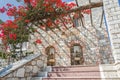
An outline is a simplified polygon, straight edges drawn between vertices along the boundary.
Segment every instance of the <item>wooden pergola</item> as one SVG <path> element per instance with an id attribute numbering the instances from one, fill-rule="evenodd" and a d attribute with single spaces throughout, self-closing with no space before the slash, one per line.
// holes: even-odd
<path id="1" fill-rule="evenodd" d="M 71 13 L 75 13 L 77 12 L 81 21 L 82 26 L 80 27 L 82 27 L 89 32 L 89 34 L 93 35 L 97 39 L 99 40 L 99 37 L 93 33 L 88 29 L 86 28 L 84 24 L 82 19 L 81 12 L 83 10 L 90 9 L 90 10 L 94 8 L 98 8 L 103 6 L 103 2 L 102 1 L 98 2 L 91 2 L 91 0 L 89 0 L 89 4 L 81 6 L 80 7 L 77 0 L 75 0 L 75 1 L 77 5 L 77 7 L 68 11 L 66 11 L 58 13 L 52 13 L 49 15 L 45 15 L 41 17 L 42 16 L 38 16 L 35 21 L 38 21 L 36 22 L 41 24 L 41 22 L 44 26 L 48 27 L 50 26 L 46 25 L 44 19 L 47 19 L 48 18 L 52 20 L 53 17 L 55 17 L 59 19 L 67 30 L 73 35 L 77 38 L 75 34 L 75 33 L 68 29 L 70 28 L 65 24 L 64 23 L 64 19 L 60 16 L 64 14 L 64 15 L 69 17 L 72 23 L 74 24 L 73 20 L 73 16 L 72 18 Z M 50 28 L 50 31 L 52 31 L 52 33 L 56 34 L 56 36 L 60 38 L 62 40 L 63 40 L 56 32 L 54 29 L 56 29 L 63 33 L 64 35 L 65 33 L 53 20 L 52 23 L 53 23 L 55 27 L 54 28 Z M 55 42 L 63 51 L 65 53 L 67 53 L 57 41 L 56 41 L 54 37 L 50 35 L 47 31 L 41 28 L 41 30 L 42 30 L 50 36 Z M 90 42 L 95 46 L 97 46 L 97 44 L 91 39 L 90 39 L 78 29 L 77 28 L 75 29 L 81 33 L 79 34 L 81 34 Z M 102 10 L 101 21 L 100 19 L 99 27 L 102 28 L 103 20 L 104 10 Z M 93 15 L 91 11 L 90 17 L 91 27 L 92 27 L 96 29 L 93 24 L 93 17 L 92 17 Z M 38 33 L 40 34 L 41 38 L 43 38 L 48 45 L 50 45 L 49 41 L 46 39 L 45 38 L 39 31 Z M 46 48 L 42 43 L 41 45 L 45 48 Z M 83 42 L 80 38 L 78 39 L 82 42 Z M 69 46 L 66 42 L 65 44 L 69 47 Z M 92 59 L 93 62 L 94 60 L 90 57 L 88 57 Z M 68 54 L 66 54 L 66 55 L 70 57 Z M 89 43 L 85 44 L 88 45 L 89 45 Z M 87 47 L 90 49 L 90 46 Z M 60 55 L 56 53 L 58 55 L 61 57 Z M 67 35 L 64 36 L 68 37 Z M 105 31 L 104 28 L 103 30 Z M 34 18 L 33 19 L 34 21 Z"/>
<path id="2" fill-rule="evenodd" d="M 50 31 L 58 37 L 59 39 L 64 40 L 64 39 L 60 37 L 61 36 L 57 34 L 55 30 L 57 29 L 57 31 L 61 32 L 65 37 L 69 37 L 66 35 L 65 36 L 65 31 L 60 27 L 62 26 L 58 26 L 58 24 L 54 22 L 53 18 L 58 19 L 59 19 L 62 25 L 68 32 L 81 42 L 84 43 L 83 39 L 82 41 L 80 37 L 78 38 L 74 32 L 69 29 L 72 27 L 68 27 L 68 25 L 64 23 L 64 19 L 63 17 L 67 16 L 70 20 L 73 25 L 74 25 L 74 20 L 72 14 L 77 13 L 80 20 L 81 27 L 85 30 L 91 35 L 94 36 L 98 41 L 99 39 L 100 38 L 86 27 L 82 18 L 83 18 L 82 13 L 83 10 L 87 10 L 88 9 L 92 11 L 93 8 L 98 8 L 103 6 L 103 2 L 102 1 L 98 2 L 91 2 L 91 0 L 89 0 L 89 4 L 81 6 L 80 7 L 77 0 L 75 0 L 77 6 L 74 8 L 70 10 L 66 11 L 57 12 L 53 12 L 49 14 L 45 13 L 44 14 L 43 16 L 37 16 L 35 15 L 31 16 L 31 24 L 27 25 L 30 26 L 35 26 L 35 29 L 39 28 L 40 29 L 45 33 L 52 38 L 55 43 L 61 48 L 66 55 L 70 57 L 71 56 L 67 54 L 67 53 L 62 47 L 50 33 L 49 35 L 49 31 L 46 31 L 48 30 L 42 28 L 41 26 L 40 28 L 38 24 L 42 24 L 43 25 L 47 28 L 49 27 Z M 82 33 L 82 30 L 79 29 L 73 26 L 72 26 L 78 32 L 83 36 L 84 36 L 87 41 L 86 42 L 85 46 L 88 46 L 89 50 L 91 51 L 89 44 L 90 43 L 91 43 L 95 46 L 99 45 L 95 43 L 92 39 L 88 38 L 88 36 L 87 35 Z M 93 24 L 93 16 L 92 12 L 89 14 L 90 18 L 90 22 L 91 26 L 90 27 L 94 28 L 96 31 L 96 29 Z M 40 31 L 37 31 L 37 32 L 44 41 L 46 43 L 49 45 L 50 45 L 49 41 L 44 37 Z M 46 24 L 45 19 L 49 19 L 53 22 L 51 23 L 56 27 L 50 27 Z M 101 27 L 103 23 L 103 16 L 104 12 L 103 9 L 101 13 L 102 13 L 101 19 L 99 25 L 100 28 Z M 68 43 L 65 42 L 65 44 L 68 48 L 69 47 Z M 40 45 L 44 48 L 46 48 L 44 44 L 42 44 Z M 34 33 L 31 33 L 31 35 L 35 36 Z M 62 56 L 56 53 L 57 55 L 61 57 Z M 90 57 L 92 61 L 94 61 L 90 56 L 89 59 Z M 37 49 L 39 49 L 38 47 Z M 41 51 L 40 49 L 39 51 Z M 90 42 L 87 42 L 88 41 Z"/>

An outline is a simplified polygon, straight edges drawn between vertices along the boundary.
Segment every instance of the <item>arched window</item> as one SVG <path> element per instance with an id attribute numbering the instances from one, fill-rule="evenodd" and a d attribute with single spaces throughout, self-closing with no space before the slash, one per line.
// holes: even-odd
<path id="1" fill-rule="evenodd" d="M 55 48 L 52 46 L 50 46 L 46 48 L 47 60 L 47 65 L 50 66 L 54 66 L 55 64 Z"/>
<path id="2" fill-rule="evenodd" d="M 83 57 L 83 53 L 82 48 L 79 44 L 75 44 L 71 47 L 70 51 L 71 49 L 70 53 L 71 51 L 71 65 L 79 65 L 83 64 L 84 60 Z"/>
<path id="3" fill-rule="evenodd" d="M 74 25 L 75 27 L 79 27 L 79 18 L 74 18 Z"/>
<path id="4" fill-rule="evenodd" d="M 84 17 L 83 14 L 80 15 L 77 13 L 73 16 L 74 27 L 78 27 L 81 26 L 82 24 L 83 23 L 84 26 Z M 80 19 L 80 16 L 81 16 L 81 19 Z M 82 20 L 82 21 L 81 21 Z"/>

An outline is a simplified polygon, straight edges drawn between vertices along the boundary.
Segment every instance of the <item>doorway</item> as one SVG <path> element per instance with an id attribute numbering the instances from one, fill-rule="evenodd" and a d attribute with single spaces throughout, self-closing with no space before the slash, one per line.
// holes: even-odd
<path id="1" fill-rule="evenodd" d="M 52 46 L 50 46 L 46 48 L 47 60 L 47 66 L 54 66 L 55 64 L 55 48 Z"/>
<path id="2" fill-rule="evenodd" d="M 71 55 L 71 65 L 82 65 L 84 62 L 83 53 L 82 48 L 83 47 L 78 44 L 73 44 L 75 45 L 72 45 L 70 49 Z"/>

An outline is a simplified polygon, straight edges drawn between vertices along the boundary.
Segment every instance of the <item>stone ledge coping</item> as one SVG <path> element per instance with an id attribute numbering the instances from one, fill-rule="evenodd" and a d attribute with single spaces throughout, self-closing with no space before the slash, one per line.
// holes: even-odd
<path id="1" fill-rule="evenodd" d="M 114 62 L 113 64 L 99 64 L 99 66 L 115 66 Z"/>
<path id="2" fill-rule="evenodd" d="M 66 66 L 67 65 L 63 66 L 52 66 L 52 68 L 68 68 L 81 67 L 98 67 L 99 69 L 99 65 L 72 65 Z"/>
<path id="3" fill-rule="evenodd" d="M 115 65 L 115 66 L 120 64 L 120 62 L 117 62 L 113 64 Z"/>
<path id="4" fill-rule="evenodd" d="M 114 79 L 112 80 L 116 79 L 120 79 L 119 77 L 109 78 L 111 77 L 106 78 L 102 78 L 97 76 L 90 76 L 86 77 L 88 76 L 85 76 L 81 77 L 57 77 L 45 78 L 41 78 L 44 80 L 45 79 L 49 79 L 47 80 L 52 79 L 56 79 L 54 80 L 58 79 L 62 79 L 60 80 L 65 79 L 90 79 L 88 80 L 95 79 L 106 79 L 104 80 L 109 79 Z"/>
<path id="5" fill-rule="evenodd" d="M 101 72 L 111 72 L 111 71 L 115 72 L 116 70 L 115 65 L 113 64 L 100 64 L 99 67 Z"/>
<path id="6" fill-rule="evenodd" d="M 33 54 L 23 59 L 12 64 L 7 66 L 0 71 L 0 77 L 3 77 L 8 74 L 12 72 L 13 71 L 14 71 L 27 63 L 31 61 L 41 55 L 39 54 Z"/>

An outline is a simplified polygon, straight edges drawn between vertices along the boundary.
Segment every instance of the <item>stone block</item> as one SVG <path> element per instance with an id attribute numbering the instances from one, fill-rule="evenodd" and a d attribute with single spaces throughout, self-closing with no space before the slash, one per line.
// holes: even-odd
<path id="1" fill-rule="evenodd" d="M 27 77 L 26 80 L 31 80 L 31 77 Z"/>
<path id="2" fill-rule="evenodd" d="M 103 64 L 105 65 L 100 65 L 100 66 L 102 69 L 102 71 L 108 71 L 112 70 L 115 71 L 116 69 L 114 65 L 112 64 Z"/>
<path id="3" fill-rule="evenodd" d="M 37 73 L 39 70 L 40 69 L 36 66 L 33 66 L 33 73 Z"/>
<path id="4" fill-rule="evenodd" d="M 31 64 L 32 65 L 36 65 L 36 61 L 32 61 Z"/>
<path id="5" fill-rule="evenodd" d="M 26 66 L 25 68 L 25 72 L 31 72 L 32 70 L 32 66 Z"/>
<path id="6" fill-rule="evenodd" d="M 26 77 L 30 76 L 30 73 L 25 73 L 24 77 L 25 76 Z"/>
<path id="7" fill-rule="evenodd" d="M 117 72 L 115 71 L 113 72 L 104 72 L 105 79 L 106 78 L 114 78 L 118 77 Z"/>
<path id="8" fill-rule="evenodd" d="M 21 69 L 18 69 L 16 73 L 16 77 L 24 77 L 25 71 L 25 69 L 23 68 L 19 68 Z"/>
<path id="9" fill-rule="evenodd" d="M 20 80 L 27 80 L 25 78 L 21 78 Z"/>
<path id="10" fill-rule="evenodd" d="M 40 67 L 44 66 L 44 62 L 40 60 L 37 61 L 37 66 Z"/>
<path id="11" fill-rule="evenodd" d="M 15 78 L 8 78 L 5 80 L 15 80 Z"/>
<path id="12" fill-rule="evenodd" d="M 13 73 L 11 73 L 6 76 L 8 77 L 13 77 Z"/>

